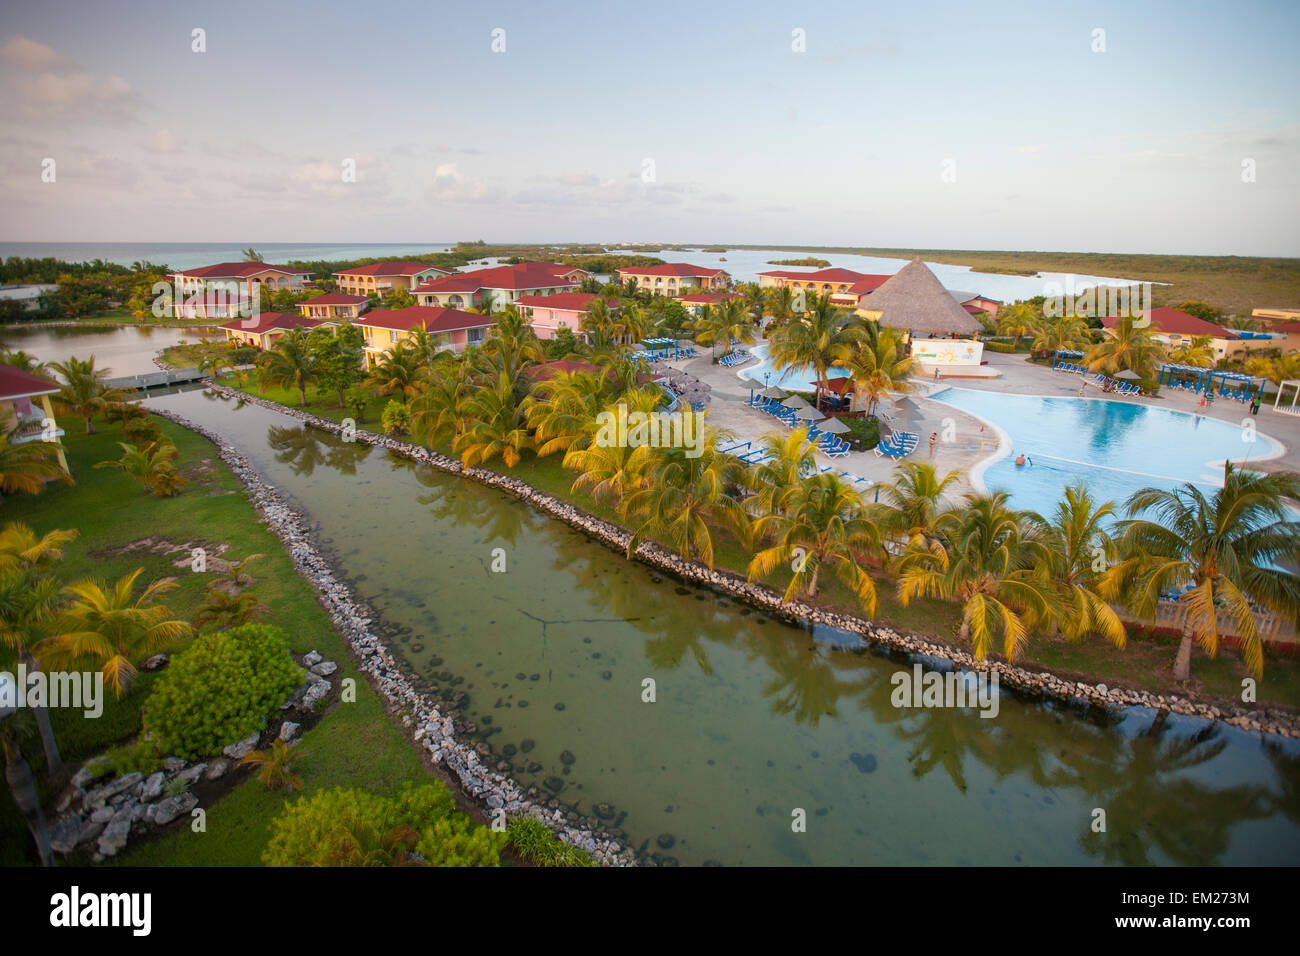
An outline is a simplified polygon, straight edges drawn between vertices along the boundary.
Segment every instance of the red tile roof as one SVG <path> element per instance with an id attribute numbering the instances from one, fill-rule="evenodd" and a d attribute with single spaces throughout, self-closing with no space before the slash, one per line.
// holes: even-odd
<path id="1" fill-rule="evenodd" d="M 1173 308 L 1163 307 L 1151 309 L 1148 313 L 1153 331 L 1191 336 L 1204 335 L 1226 339 L 1237 339 L 1235 333 L 1206 321 Z M 1108 328 L 1113 328 L 1118 320 L 1115 316 L 1101 318 L 1102 325 Z"/>
<path id="2" fill-rule="evenodd" d="M 412 306 L 400 309 L 375 309 L 365 313 L 355 321 L 356 325 L 408 332 L 418 326 L 422 326 L 429 332 L 442 332 L 495 325 L 495 318 L 489 314 L 477 314 L 450 308 L 427 306 Z"/>
<path id="3" fill-rule="evenodd" d="M 414 293 L 475 293 L 481 289 L 498 290 L 515 290 L 572 286 L 578 282 L 566 277 L 583 270 L 554 263 L 536 262 L 528 262 L 520 264 L 500 266 L 449 275 L 423 283 L 415 289 Z"/>
<path id="4" fill-rule="evenodd" d="M 0 399 L 10 399 L 57 393 L 61 388 L 47 380 L 10 365 L 0 363 Z"/>
<path id="5" fill-rule="evenodd" d="M 841 268 L 827 268 L 808 272 L 782 270 L 760 273 L 758 275 L 787 279 L 828 283 L 856 283 L 866 280 L 876 280 L 871 288 L 877 287 L 890 277 L 859 273 L 855 271 Z"/>
<path id="6" fill-rule="evenodd" d="M 220 326 L 223 329 L 259 334 L 274 330 L 288 330 L 296 328 L 312 328 L 322 324 L 324 320 L 311 319 L 300 315 L 280 312 L 263 312 L 255 316 L 238 319 Z"/>
<path id="7" fill-rule="evenodd" d="M 516 300 L 515 304 L 522 307 L 539 308 L 577 312 L 587 312 L 595 299 L 602 298 L 612 311 L 620 306 L 617 300 L 586 293 L 567 292 L 550 295 L 538 295 L 522 296 Z"/>
<path id="8" fill-rule="evenodd" d="M 195 269 L 181 270 L 171 274 L 175 276 L 184 276 L 192 278 L 244 278 L 264 272 L 271 271 L 291 275 L 310 275 L 310 270 L 300 269 L 259 262 L 228 262 Z"/>
<path id="9" fill-rule="evenodd" d="M 884 284 L 892 276 L 870 274 L 864 276 L 852 285 L 849 290 L 850 293 L 860 296 L 873 292 L 877 288 Z"/>
<path id="10" fill-rule="evenodd" d="M 629 267 L 616 270 L 621 275 L 634 275 L 689 277 L 711 277 L 721 274 L 726 275 L 725 270 L 696 266 L 684 263 L 668 263 L 666 264 L 644 267 Z"/>
<path id="11" fill-rule="evenodd" d="M 427 271 L 434 270 L 444 274 L 451 274 L 454 270 L 412 261 L 395 261 L 378 263 L 337 271 L 334 275 L 374 276 L 378 277 L 391 276 L 410 276 Z"/>
<path id="12" fill-rule="evenodd" d="M 315 305 L 354 305 L 369 301 L 366 296 L 334 292 L 301 301 L 300 306 Z"/>

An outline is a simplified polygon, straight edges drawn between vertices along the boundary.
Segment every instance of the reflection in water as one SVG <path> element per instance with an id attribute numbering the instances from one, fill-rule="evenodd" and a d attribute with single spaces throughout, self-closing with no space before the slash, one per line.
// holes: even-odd
<path id="1" fill-rule="evenodd" d="M 897 709 L 889 676 L 912 665 L 859 647 L 853 636 L 822 628 L 809 631 L 646 569 L 506 495 L 299 425 L 260 408 L 215 404 L 191 393 L 158 400 L 230 437 L 306 514 L 399 656 L 478 728 L 477 734 L 517 779 L 666 862 L 748 864 L 863 864 L 1292 863 L 1300 861 L 1300 748 L 1293 740 L 1268 746 L 1236 729 L 1176 717 L 1153 729 L 1151 713 L 1136 709 L 1112 719 L 1002 695 L 998 717 L 984 720 L 975 709 Z M 808 832 L 790 832 L 792 808 L 808 811 Z M 1095 807 L 1107 810 L 1107 833 L 1090 831 Z M 491 572 L 492 549 L 505 549 L 508 571 Z M 656 703 L 640 699 L 645 677 L 656 680 Z"/>

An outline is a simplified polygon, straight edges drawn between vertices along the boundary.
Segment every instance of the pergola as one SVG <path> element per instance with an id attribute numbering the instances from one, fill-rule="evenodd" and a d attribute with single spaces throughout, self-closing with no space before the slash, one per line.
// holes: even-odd
<path id="1" fill-rule="evenodd" d="M 1300 407 L 1297 407 L 1297 402 L 1300 401 L 1300 379 L 1293 379 L 1289 380 L 1284 380 L 1279 383 L 1277 395 L 1275 398 L 1274 409 L 1280 411 L 1291 414 L 1300 414 Z M 1279 405 L 1280 401 L 1285 390 L 1289 386 L 1295 390 L 1291 404 L 1287 407 L 1283 407 Z"/>
<path id="2" fill-rule="evenodd" d="M 1216 389 L 1221 394 L 1228 390 L 1231 383 L 1238 383 L 1244 387 L 1245 397 L 1249 398 L 1254 394 L 1262 397 L 1264 380 L 1255 376 L 1203 367 L 1172 364 L 1164 364 L 1158 379 L 1159 384 L 1173 383 L 1178 375 L 1195 375 L 1197 391 L 1205 388 Z"/>

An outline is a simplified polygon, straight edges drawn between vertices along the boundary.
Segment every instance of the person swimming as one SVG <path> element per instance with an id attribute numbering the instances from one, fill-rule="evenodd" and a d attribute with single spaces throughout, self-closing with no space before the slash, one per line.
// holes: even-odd
<path id="1" fill-rule="evenodd" d="M 1017 458 L 1015 462 L 1016 467 L 1023 467 L 1026 463 L 1026 458 L 1024 454 L 1020 454 Z"/>

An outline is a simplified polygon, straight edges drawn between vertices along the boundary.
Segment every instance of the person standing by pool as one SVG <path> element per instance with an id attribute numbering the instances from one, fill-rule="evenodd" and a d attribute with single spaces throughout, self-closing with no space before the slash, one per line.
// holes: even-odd
<path id="1" fill-rule="evenodd" d="M 1087 385 L 1086 379 L 1081 379 L 1081 385 L 1079 395 L 1082 396 L 1084 395 Z"/>
<path id="2" fill-rule="evenodd" d="M 937 432 L 932 431 L 929 441 L 929 457 L 933 458 L 935 450 L 937 438 Z"/>
<path id="3" fill-rule="evenodd" d="M 1258 395 L 1252 400 L 1250 408 L 1252 416 L 1256 416 L 1261 406 L 1261 405 Z"/>

